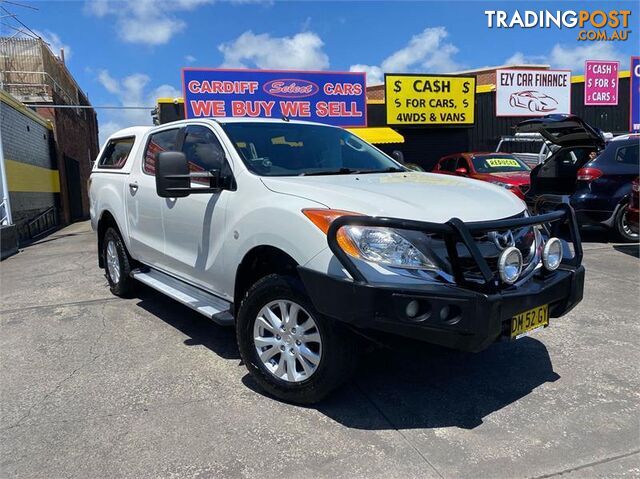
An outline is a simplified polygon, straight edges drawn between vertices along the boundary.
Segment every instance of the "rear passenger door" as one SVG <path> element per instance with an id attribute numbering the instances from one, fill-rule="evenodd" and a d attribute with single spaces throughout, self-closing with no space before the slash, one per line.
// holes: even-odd
<path id="1" fill-rule="evenodd" d="M 165 199 L 158 196 L 156 192 L 155 177 L 155 169 L 156 155 L 163 151 L 172 151 L 177 148 L 181 129 L 175 127 L 156 131 L 150 134 L 145 145 L 141 161 L 134 164 L 128 182 L 125 186 L 125 193 L 131 252 L 135 258 L 150 266 L 161 267 L 164 263 L 165 234 L 163 228 L 163 220 L 162 216 Z"/>
<path id="2" fill-rule="evenodd" d="M 222 269 L 223 258 L 221 249 L 224 237 L 224 224 L 227 200 L 235 192 L 227 190 L 209 194 L 195 194 L 182 198 L 162 198 L 162 209 L 165 237 L 165 250 L 164 269 L 173 275 L 212 292 L 220 291 L 219 273 Z M 187 158 L 191 171 L 206 171 L 222 166 L 222 174 L 231 174 L 231 169 L 227 160 L 225 151 L 215 132 L 207 125 L 189 125 L 184 130 L 180 148 Z M 192 180 L 193 187 L 200 186 L 196 182 L 206 182 L 206 179 Z"/>

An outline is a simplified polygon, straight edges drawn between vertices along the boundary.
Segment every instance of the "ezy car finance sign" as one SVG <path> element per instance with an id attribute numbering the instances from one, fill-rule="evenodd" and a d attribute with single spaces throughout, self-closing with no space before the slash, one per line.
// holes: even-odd
<path id="1" fill-rule="evenodd" d="M 496 116 L 518 116 L 522 117 L 541 116 L 552 114 L 569 114 L 571 109 L 571 75 L 569 71 L 559 70 L 505 69 L 496 71 Z"/>

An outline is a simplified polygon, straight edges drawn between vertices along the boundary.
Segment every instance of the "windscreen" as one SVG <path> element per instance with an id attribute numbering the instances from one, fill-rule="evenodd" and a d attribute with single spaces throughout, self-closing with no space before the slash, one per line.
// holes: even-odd
<path id="1" fill-rule="evenodd" d="M 477 155 L 472 158 L 474 169 L 479 173 L 500 173 L 526 171 L 529 171 L 529 167 L 525 165 L 522 161 L 511 155 L 494 155 Z"/>
<path id="2" fill-rule="evenodd" d="M 405 171 L 400 165 L 356 136 L 343 129 L 325 126 L 290 123 L 261 123 L 241 122 L 222 125 L 224 129 L 236 148 L 247 167 L 253 172 L 262 176 L 284 176 L 326 174 L 342 174 L 366 172 Z"/>

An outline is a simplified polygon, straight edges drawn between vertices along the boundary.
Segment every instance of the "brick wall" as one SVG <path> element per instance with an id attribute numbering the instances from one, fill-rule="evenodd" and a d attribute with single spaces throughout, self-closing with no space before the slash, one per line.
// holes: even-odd
<path id="1" fill-rule="evenodd" d="M 27 115 L 4 102 L 0 102 L 0 127 L 2 131 L 2 146 L 5 160 L 31 165 L 52 170 L 57 169 L 56 159 L 53 153 L 52 134 L 51 130 Z M 17 225 L 19 230 L 24 227 L 27 221 L 53 206 L 59 206 L 59 198 L 57 193 L 37 191 L 11 191 L 11 178 L 8 178 L 9 184 L 9 196 L 13 222 Z"/>

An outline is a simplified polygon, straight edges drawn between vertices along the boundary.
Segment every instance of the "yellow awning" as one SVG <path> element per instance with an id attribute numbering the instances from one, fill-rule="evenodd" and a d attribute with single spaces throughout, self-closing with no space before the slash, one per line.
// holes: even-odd
<path id="1" fill-rule="evenodd" d="M 347 130 L 366 141 L 373 144 L 390 143 L 404 143 L 404 137 L 389 127 L 367 127 L 365 128 L 347 128 Z"/>

